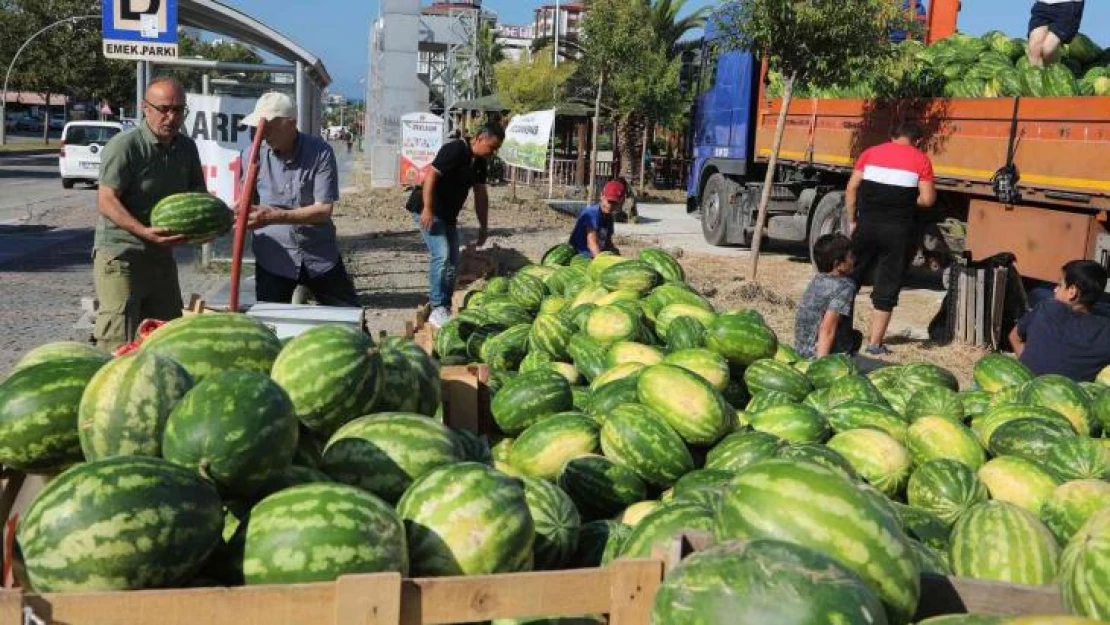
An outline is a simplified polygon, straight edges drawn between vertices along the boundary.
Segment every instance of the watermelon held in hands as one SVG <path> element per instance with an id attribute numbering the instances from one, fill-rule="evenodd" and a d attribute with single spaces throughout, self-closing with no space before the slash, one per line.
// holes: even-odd
<path id="1" fill-rule="evenodd" d="M 395 571 L 405 575 L 409 568 L 405 531 L 400 518 L 391 506 L 368 492 L 348 485 L 319 483 L 296 486 L 280 491 L 264 499 L 252 509 L 247 526 L 243 566 L 246 584 L 279 584 L 329 582 L 345 575 Z"/>
<path id="2" fill-rule="evenodd" d="M 150 220 L 152 227 L 165 229 L 167 234 L 184 236 L 189 244 L 201 244 L 214 240 L 229 231 L 234 221 L 234 216 L 230 208 L 218 196 L 205 192 L 187 192 L 168 196 L 159 201 L 151 211 Z"/>
<path id="3" fill-rule="evenodd" d="M 475 575 L 525 571 L 533 569 L 535 529 L 522 482 L 481 464 L 468 462 L 437 468 L 417 479 L 400 500 L 396 510 L 404 522 L 409 551 L 410 570 L 413 576 Z"/>
<path id="4" fill-rule="evenodd" d="M 214 487 L 195 472 L 155 457 L 121 456 L 74 466 L 53 480 L 39 493 L 18 525 L 17 536 L 31 586 L 38 592 L 69 592 L 147 589 L 178 586 L 190 580 L 220 541 L 225 522 L 221 500 Z"/>
<path id="5" fill-rule="evenodd" d="M 80 357 L 48 360 L 22 368 L 0 383 L 0 465 L 27 472 L 50 472 L 83 460 L 78 427 L 80 402 L 85 388 L 105 363 L 101 358 Z"/>
<path id="6" fill-rule="evenodd" d="M 734 625 L 802 624 L 833 623 L 844 625 L 883 625 L 887 623 L 883 605 L 873 591 L 851 570 L 822 550 L 778 540 L 759 539 L 748 542 L 726 542 L 688 557 L 669 574 L 655 597 L 651 620 L 652 625 L 661 625 L 727 622 Z"/>

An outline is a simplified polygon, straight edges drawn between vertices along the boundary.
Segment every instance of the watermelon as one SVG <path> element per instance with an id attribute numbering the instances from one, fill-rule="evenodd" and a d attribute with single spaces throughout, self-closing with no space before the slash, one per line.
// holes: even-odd
<path id="1" fill-rule="evenodd" d="M 607 363 L 611 368 L 628 363 L 636 363 L 644 365 L 658 364 L 664 360 L 663 353 L 653 347 L 632 341 L 621 341 L 611 345 L 607 352 Z"/>
<path id="2" fill-rule="evenodd" d="M 662 502 L 653 500 L 646 500 L 632 504 L 619 514 L 616 520 L 623 524 L 633 528 L 643 520 L 643 518 L 664 504 Z"/>
<path id="3" fill-rule="evenodd" d="M 702 296 L 684 284 L 667 283 L 657 287 L 642 300 L 645 317 L 654 322 L 659 312 L 668 305 L 679 303 L 689 304 L 703 309 L 710 312 L 714 311 L 712 304 Z"/>
<path id="4" fill-rule="evenodd" d="M 700 376 L 718 391 L 723 391 L 728 387 L 730 372 L 727 361 L 717 353 L 707 349 L 695 348 L 689 348 L 668 353 L 663 359 L 663 363 L 683 368 Z"/>
<path id="5" fill-rule="evenodd" d="M 834 408 L 842 404 L 855 401 L 861 401 L 888 407 L 889 405 L 883 395 L 872 381 L 866 377 L 858 375 L 847 375 L 838 379 L 828 387 L 827 403 L 830 408 Z"/>
<path id="6" fill-rule="evenodd" d="M 830 437 L 831 431 L 825 418 L 813 408 L 799 404 L 773 406 L 756 412 L 747 412 L 750 425 L 754 430 L 771 434 L 790 443 L 823 443 Z"/>
<path id="7" fill-rule="evenodd" d="M 1085 479 L 1066 482 L 1054 489 L 1042 507 L 1040 513 L 1040 518 L 1053 533 L 1061 544 L 1066 544 L 1089 518 L 1102 509 L 1110 508 L 1110 483 L 1100 480 Z"/>
<path id="8" fill-rule="evenodd" d="M 1100 620 L 1110 620 L 1110 567 L 1106 566 L 1110 558 L 1110 508 L 1104 508 L 1088 519 L 1068 543 L 1063 552 L 1060 565 L 1060 583 L 1065 607 L 1073 613 Z"/>
<path id="9" fill-rule="evenodd" d="M 665 282 L 674 283 L 681 283 L 685 281 L 685 274 L 683 268 L 674 257 L 662 249 L 654 248 L 642 249 L 638 254 L 638 259 L 651 267 Z"/>
<path id="10" fill-rule="evenodd" d="M 753 431 L 733 432 L 711 448 L 707 454 L 705 468 L 736 472 L 753 463 L 774 457 L 780 448 L 786 444 L 783 440 L 771 434 Z"/>
<path id="11" fill-rule="evenodd" d="M 572 323 L 560 315 L 556 314 L 539 314 L 532 324 L 529 336 L 529 343 L 533 350 L 538 350 L 549 355 L 556 360 L 564 361 L 571 359 L 568 349 L 571 338 L 575 333 L 575 329 Z"/>
<path id="12" fill-rule="evenodd" d="M 555 480 L 564 464 L 575 457 L 600 451 L 598 422 L 582 413 L 567 412 L 554 415 L 536 423 L 524 430 L 514 442 L 507 458 L 508 463 L 523 475 L 551 480 Z"/>
<path id="13" fill-rule="evenodd" d="M 1055 580 L 1060 549 L 1050 531 L 1029 510 L 1001 501 L 991 501 L 974 505 L 956 523 L 951 534 L 950 561 L 954 573 L 959 576 L 1018 584 L 1039 585 L 1051 584 Z"/>
<path id="14" fill-rule="evenodd" d="M 528 350 L 528 341 L 531 329 L 530 324 L 518 324 L 492 336 L 482 344 L 479 355 L 481 361 L 489 364 L 492 369 L 503 370 L 516 370 Z"/>
<path id="15" fill-rule="evenodd" d="M 996 393 L 1008 387 L 1020 386 L 1032 380 L 1034 376 L 1032 372 L 1015 358 L 997 353 L 993 353 L 985 356 L 976 363 L 973 369 L 973 378 L 978 388 L 991 393 Z"/>
<path id="16" fill-rule="evenodd" d="M 244 579 L 249 584 L 282 584 L 332 581 L 344 575 L 384 572 L 408 573 L 409 555 L 401 519 L 390 505 L 364 490 L 341 484 L 306 484 L 287 489 L 269 496 L 252 508 L 247 526 L 243 565 Z"/>
<path id="17" fill-rule="evenodd" d="M 260 373 L 248 370 L 230 370 L 209 375 L 191 389 L 173 409 L 166 420 L 161 452 L 167 460 L 192 469 L 213 482 L 222 493 L 240 496 L 251 496 L 262 486 L 272 473 L 281 471 L 291 465 L 297 446 L 299 427 L 290 398 L 274 381 Z"/>
<path id="18" fill-rule="evenodd" d="M 1092 414 L 1093 420 L 1097 422 L 1104 435 L 1110 432 L 1110 392 L 1102 392 L 1094 401 L 1092 405 Z M 1109 365 L 1104 371 L 1110 370 Z"/>
<path id="19" fill-rule="evenodd" d="M 954 392 L 959 390 L 959 384 L 957 379 L 952 373 L 941 367 L 928 363 L 919 362 L 905 365 L 901 367 L 899 378 L 899 385 L 909 390 L 911 394 L 925 388 L 936 387 L 948 388 Z"/>
<path id="20" fill-rule="evenodd" d="M 637 388 L 640 402 L 656 410 L 688 444 L 710 445 L 720 439 L 731 429 L 734 417 L 732 410 L 718 391 L 698 375 L 677 366 L 663 364 L 646 367 L 639 375 Z"/>
<path id="21" fill-rule="evenodd" d="M 972 431 L 957 420 L 953 420 L 939 416 L 922 416 L 912 423 L 906 433 L 906 445 L 914 464 L 918 466 L 931 460 L 947 458 L 959 461 L 976 470 L 986 462 L 986 455 Z"/>
<path id="22" fill-rule="evenodd" d="M 812 361 L 805 374 L 813 387 L 819 389 L 828 387 L 841 377 L 858 374 L 855 364 L 851 358 L 845 354 L 830 354 Z"/>
<path id="23" fill-rule="evenodd" d="M 551 275 L 544 280 L 545 286 L 550 293 L 562 296 L 567 299 L 567 308 L 571 305 L 573 294 L 571 290 L 574 285 L 585 284 L 585 270 L 572 266 L 558 267 Z"/>
<path id="24" fill-rule="evenodd" d="M 542 279 L 526 273 L 518 272 L 509 280 L 509 294 L 511 301 L 530 312 L 537 312 L 548 291 Z"/>
<path id="25" fill-rule="evenodd" d="M 641 295 L 638 291 L 629 289 L 622 289 L 610 292 L 605 295 L 597 299 L 594 304 L 599 307 L 613 305 L 617 305 L 623 308 L 638 318 L 642 318 L 642 309 L 639 303 Z"/>
<path id="26" fill-rule="evenodd" d="M 523 482 L 526 502 L 535 527 L 534 556 L 534 569 L 539 570 L 558 569 L 567 565 L 577 549 L 581 520 L 578 512 L 568 495 L 558 487 L 548 481 L 539 478 L 523 477 Z"/>
<path id="27" fill-rule="evenodd" d="M 673 492 L 673 501 L 688 501 L 700 504 L 714 510 L 722 497 L 728 482 L 733 475 L 732 471 L 705 468 L 691 471 L 678 480 L 672 488 Z"/>
<path id="28" fill-rule="evenodd" d="M 963 404 L 958 393 L 944 386 L 929 386 L 913 392 L 908 401 L 904 413 L 907 419 L 912 422 L 924 417 L 940 417 L 959 422 L 965 417 Z"/>
<path id="29" fill-rule="evenodd" d="M 687 501 L 681 501 L 663 504 L 645 516 L 634 528 L 622 545 L 621 558 L 651 558 L 653 548 L 658 545 L 665 546 L 683 532 L 712 532 L 714 527 L 714 517 L 711 510 L 700 504 Z"/>
<path id="30" fill-rule="evenodd" d="M 607 369 L 605 345 L 582 333 L 576 333 L 571 338 L 568 344 L 568 352 L 575 366 L 586 380 L 593 380 Z"/>
<path id="31" fill-rule="evenodd" d="M 637 260 L 627 260 L 604 269 L 600 274 L 597 279 L 602 286 L 611 291 L 628 290 L 643 294 L 653 289 L 660 280 L 660 276 L 648 263 Z"/>
<path id="32" fill-rule="evenodd" d="M 812 463 L 786 460 L 767 460 L 750 465 L 738 473 L 729 484 L 717 513 L 716 537 L 720 540 L 774 538 L 823 552 L 855 573 L 883 601 L 889 620 L 900 623 L 908 622 L 916 609 L 920 593 L 920 569 L 912 554 L 908 539 L 892 517 L 847 479 L 833 471 Z"/>
<path id="33" fill-rule="evenodd" d="M 440 406 L 441 385 L 438 366 L 430 356 L 410 339 L 399 337 L 384 337 L 380 343 L 380 351 L 382 362 L 381 389 L 373 408 L 377 412 L 411 412 L 433 417 Z"/>
<path id="34" fill-rule="evenodd" d="M 950 531 L 948 526 L 932 512 L 896 502 L 891 502 L 908 536 L 931 548 L 946 551 L 950 547 L 949 539 Z"/>
<path id="35" fill-rule="evenodd" d="M 661 415 L 650 408 L 636 404 L 623 404 L 607 413 L 600 431 L 600 445 L 605 456 L 633 471 L 645 482 L 666 488 L 672 486 L 680 477 L 694 469 L 694 462 L 683 440 Z"/>
<path id="36" fill-rule="evenodd" d="M 911 540 L 910 542 L 914 555 L 922 570 L 922 574 L 930 574 L 934 575 L 947 576 L 951 575 L 951 568 L 948 562 L 946 553 L 925 545 L 916 540 Z"/>
<path id="37" fill-rule="evenodd" d="M 611 368 L 594 378 L 590 386 L 591 390 L 595 391 L 609 384 L 628 378 L 637 378 L 640 373 L 646 366 L 637 362 L 628 362 Z"/>
<path id="38" fill-rule="evenodd" d="M 533 314 L 523 307 L 510 300 L 489 301 L 481 307 L 481 311 L 485 316 L 489 323 L 503 326 L 507 328 L 515 325 L 532 323 Z"/>
<path id="39" fill-rule="evenodd" d="M 778 342 L 774 332 L 764 325 L 753 321 L 748 317 L 733 315 L 720 315 L 707 326 L 706 347 L 726 358 L 732 366 L 746 367 L 763 358 L 772 358 L 776 351 Z"/>
<path id="40" fill-rule="evenodd" d="M 81 357 L 51 359 L 22 368 L 0 383 L 0 464 L 22 471 L 33 472 L 49 472 L 83 460 L 78 428 L 79 408 L 84 390 L 104 363 L 100 358 Z"/>
<path id="41" fill-rule="evenodd" d="M 966 390 L 958 393 L 958 397 L 964 410 L 965 418 L 973 418 L 985 412 L 990 408 L 991 394 L 985 391 L 977 390 Z"/>
<path id="42" fill-rule="evenodd" d="M 621 404 L 634 403 L 639 402 L 638 384 L 639 374 L 623 377 L 611 383 L 602 386 L 591 392 L 587 412 L 595 417 L 600 419 Z"/>
<path id="43" fill-rule="evenodd" d="M 506 326 L 492 323 L 475 327 L 466 340 L 466 354 L 469 359 L 475 361 L 483 361 L 483 348 L 489 340 L 508 329 Z"/>
<path id="44" fill-rule="evenodd" d="M 1062 415 L 1069 420 L 1076 432 L 1088 436 L 1092 431 L 1092 422 L 1089 398 L 1077 383 L 1063 376 L 1054 374 L 1037 377 L 1025 386 L 1022 395 L 1023 400 L 1033 405 L 1050 409 Z"/>
<path id="45" fill-rule="evenodd" d="M 634 315 L 619 306 L 609 305 L 598 307 L 592 310 L 586 320 L 584 330 L 586 334 L 595 340 L 604 343 L 611 343 L 619 341 L 634 340 L 639 332 L 639 324 Z"/>
<path id="46" fill-rule="evenodd" d="M 1110 480 L 1110 448 L 1105 445 L 1105 438 L 1101 444 L 1098 440 L 1081 437 L 1074 437 L 1058 442 L 1049 449 L 1043 461 L 1043 468 L 1048 473 L 1060 481 L 1079 479 L 1095 479 Z"/>
<path id="47" fill-rule="evenodd" d="M 597 307 L 596 301 L 609 294 L 604 287 L 590 283 L 583 282 L 583 287 L 574 296 L 569 307 L 570 312 L 574 312 L 581 308 L 589 308 L 591 305 Z M 576 318 L 579 326 L 582 327 L 583 323 Z"/>
<path id="48" fill-rule="evenodd" d="M 612 252 L 605 251 L 590 259 L 586 269 L 587 276 L 594 281 L 598 281 L 604 271 L 613 266 L 622 263 L 629 262 L 633 259 L 623 257 Z"/>
<path id="49" fill-rule="evenodd" d="M 774 456 L 778 458 L 812 462 L 833 470 L 852 480 L 857 480 L 859 477 L 852 465 L 840 454 L 826 446 L 813 443 L 789 444 L 778 448 Z"/>
<path id="50" fill-rule="evenodd" d="M 1036 418 L 1054 421 L 1064 425 L 1070 425 L 1066 418 L 1053 410 L 1037 406 L 1006 404 L 992 409 L 975 418 L 971 422 L 971 427 L 983 447 L 988 448 L 992 436 L 995 430 L 1005 423 L 1019 419 L 1030 418 Z"/>
<path id="51" fill-rule="evenodd" d="M 207 313 L 178 318 L 152 332 L 141 344 L 140 350 L 153 352 L 166 356 L 182 365 L 197 383 L 212 373 L 232 369 L 245 369 L 269 374 L 283 344 L 266 325 L 250 316 L 234 313 Z"/>
<path id="52" fill-rule="evenodd" d="M 342 427 L 331 437 L 326 446 L 320 468 L 340 482 L 361 488 L 394 505 L 414 480 L 436 468 L 465 461 L 465 449 L 460 446 L 458 435 L 437 421 L 420 414 L 408 413 L 379 413 L 358 418 Z"/>
<path id="53" fill-rule="evenodd" d="M 1036 515 L 1058 484 L 1054 478 L 1036 465 L 1020 458 L 1012 456 L 1000 456 L 989 461 L 978 470 L 978 476 L 987 487 L 993 500 L 1007 502 L 1023 508 Z"/>
<path id="54" fill-rule="evenodd" d="M 570 262 L 577 254 L 576 249 L 568 243 L 564 242 L 550 247 L 541 258 L 541 264 L 545 266 L 554 267 L 567 266 Z"/>
<path id="55" fill-rule="evenodd" d="M 827 446 L 840 454 L 850 463 L 857 473 L 886 496 L 893 498 L 903 491 L 909 476 L 912 462 L 909 451 L 899 442 L 887 434 L 879 430 L 865 428 L 845 431 L 835 435 L 828 441 Z"/>
<path id="56" fill-rule="evenodd" d="M 568 382 L 563 376 L 552 371 L 541 369 L 533 372 L 523 373 L 509 381 L 497 394 L 491 402 L 491 410 L 495 421 L 503 433 L 512 436 L 519 434 L 535 423 L 548 416 L 573 409 L 573 396 Z"/>
<path id="57" fill-rule="evenodd" d="M 993 394 L 990 399 L 989 408 L 992 409 L 1009 405 L 1019 405 L 1023 402 L 1022 397 L 1024 390 L 1024 385 L 1020 386 L 1008 387 Z"/>
<path id="58" fill-rule="evenodd" d="M 758 539 L 747 542 L 730 542 L 717 545 L 689 557 L 668 575 L 655 597 L 651 620 L 654 625 L 727 623 L 735 625 L 765 625 L 770 623 L 792 625 L 836 623 L 842 625 L 882 625 L 888 622 L 884 615 L 884 607 L 875 594 L 854 572 L 822 550 L 778 540 Z"/>
<path id="59" fill-rule="evenodd" d="M 187 244 L 201 244 L 209 242 L 221 236 L 229 231 L 234 221 L 234 215 L 226 203 L 218 197 L 207 192 L 189 192 L 170 195 L 158 201 L 150 212 L 150 222 L 152 227 L 164 229 L 167 235 L 180 235 L 185 237 Z"/>
<path id="60" fill-rule="evenodd" d="M 787 405 L 796 405 L 797 403 L 790 395 L 777 391 L 762 391 L 752 395 L 750 400 L 745 407 L 745 412 L 758 412 L 774 406 Z"/>
<path id="61" fill-rule="evenodd" d="M 473 575 L 530 570 L 533 565 L 534 525 L 521 481 L 502 474 L 482 464 L 466 462 L 437 468 L 418 478 L 398 502 L 397 511 L 404 522 L 408 543 L 411 573 L 416 576 Z"/>
<path id="62" fill-rule="evenodd" d="M 808 379 L 790 365 L 771 358 L 764 358 L 756 361 L 746 368 L 743 375 L 744 380 L 750 393 L 754 394 L 761 391 L 774 390 L 790 395 L 795 401 L 802 401 L 813 389 Z"/>
<path id="63" fill-rule="evenodd" d="M 706 338 L 706 330 L 704 325 L 696 319 L 688 316 L 683 316 L 675 319 L 670 322 L 665 340 L 669 351 L 674 352 L 695 348 L 701 348 L 705 346 Z"/>
<path id="64" fill-rule="evenodd" d="M 467 351 L 467 343 L 460 335 L 460 321 L 456 317 L 442 325 L 435 334 L 433 342 L 433 351 L 442 364 L 458 364 L 459 360 L 466 363 Z"/>
<path id="65" fill-rule="evenodd" d="M 655 317 L 655 330 L 658 336 L 665 340 L 669 340 L 670 327 L 677 319 L 688 318 L 695 320 L 704 328 L 708 328 L 716 317 L 714 312 L 706 310 L 702 306 L 683 302 L 678 302 L 664 306 L 658 311 Z"/>
<path id="66" fill-rule="evenodd" d="M 582 524 L 579 532 L 578 547 L 571 561 L 576 568 L 591 568 L 605 565 L 618 557 L 624 541 L 631 532 L 632 528 L 617 521 L 609 519 L 600 519 Z"/>
<path id="67" fill-rule="evenodd" d="M 937 459 L 926 462 L 917 468 L 910 476 L 907 487 L 907 500 L 911 506 L 931 513 L 947 525 L 951 526 L 974 505 L 984 502 L 989 498 L 989 492 L 972 468 L 963 463 L 950 459 Z"/>
<path id="68" fill-rule="evenodd" d="M 975 614 L 952 614 L 933 617 L 920 621 L 917 625 L 997 625 L 1010 624 L 1012 620 L 1002 616 L 994 616 Z"/>
<path id="69" fill-rule="evenodd" d="M 160 456 L 164 427 L 171 410 L 193 385 L 192 379 L 184 369 L 174 361 L 156 354 L 144 352 L 124 355 L 115 359 L 104 366 L 92 377 L 82 396 L 79 408 L 78 431 L 85 460 L 95 460 L 116 456 L 137 455 Z"/>
<path id="70" fill-rule="evenodd" d="M 565 297 L 557 296 L 549 296 L 542 301 L 538 314 L 560 314 L 566 309 L 570 302 Z M 569 315 L 565 315 L 565 316 L 569 321 Z M 577 330 L 576 326 L 574 329 Z"/>
<path id="71" fill-rule="evenodd" d="M 513 277 L 517 275 L 525 275 L 539 279 L 543 281 L 555 272 L 555 267 L 548 266 L 541 264 L 530 263 L 521 268 L 515 273 Z M 512 291 L 512 280 L 510 277 L 510 295 Z"/>
<path id="72" fill-rule="evenodd" d="M 567 461 L 562 468 L 558 477 L 558 485 L 571 497 L 583 518 L 589 520 L 613 517 L 632 504 L 645 499 L 647 492 L 646 484 L 636 473 L 606 457 L 598 455 L 583 455 Z"/>
<path id="73" fill-rule="evenodd" d="M 195 472 L 158 458 L 139 456 L 119 456 L 74 466 L 46 484 L 20 520 L 16 534 L 30 584 L 36 592 L 79 592 L 174 587 L 190 580 L 220 541 L 224 523 L 222 503 L 214 487 Z"/>
<path id="74" fill-rule="evenodd" d="M 8 373 L 9 377 L 21 369 L 52 360 L 79 358 L 93 358 L 105 363 L 112 359 L 110 354 L 90 344 L 73 341 L 59 341 L 41 345 L 27 352 L 16 362 Z"/>

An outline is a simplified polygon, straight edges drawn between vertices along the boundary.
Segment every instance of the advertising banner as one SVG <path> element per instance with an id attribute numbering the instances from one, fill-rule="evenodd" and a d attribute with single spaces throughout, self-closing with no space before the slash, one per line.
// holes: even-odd
<path id="1" fill-rule="evenodd" d="M 412 186 L 421 185 L 428 166 L 432 163 L 443 143 L 444 119 L 431 113 L 410 113 L 401 117 L 401 144 L 399 174 L 400 185 Z"/>
<path id="2" fill-rule="evenodd" d="M 207 181 L 208 190 L 222 199 L 233 208 L 238 201 L 239 182 L 242 176 L 243 160 L 249 157 L 253 133 L 253 129 L 242 125 L 242 120 L 252 112 L 256 102 L 255 98 L 241 98 L 226 96 L 187 94 L 188 113 L 183 127 L 184 133 L 196 142 Z"/>
<path id="3" fill-rule="evenodd" d="M 555 109 L 542 111 L 537 111 L 514 116 L 506 129 L 506 138 L 499 152 L 500 158 L 508 165 L 535 171 L 545 171 L 551 135 L 555 119 Z"/>

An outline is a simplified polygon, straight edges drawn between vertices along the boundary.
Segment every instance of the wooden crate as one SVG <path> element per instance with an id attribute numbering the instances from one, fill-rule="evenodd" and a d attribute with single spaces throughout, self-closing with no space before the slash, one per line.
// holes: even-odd
<path id="1" fill-rule="evenodd" d="M 972 613 L 1001 616 L 1017 616 L 1067 614 L 1059 590 L 1054 586 L 1030 586 L 929 574 L 923 574 L 921 580 L 921 596 L 914 622 L 939 615 Z M 664 576 L 674 569 L 682 559 L 695 552 L 706 549 L 715 543 L 711 535 L 700 532 L 691 532 L 683 535 L 668 544 L 656 547 L 651 555 L 664 564 Z"/>
<path id="2" fill-rule="evenodd" d="M 467 430 L 479 435 L 493 436 L 499 433 L 491 414 L 490 405 L 491 396 L 488 384 L 490 374 L 488 366 L 483 364 L 462 365 L 442 367 L 440 374 L 444 421 L 449 427 Z"/>
<path id="3" fill-rule="evenodd" d="M 616 562 L 604 568 L 462 577 L 404 579 L 397 573 L 345 576 L 332 583 L 296 585 L 90 593 L 25 594 L 19 590 L 0 591 L 0 625 L 24 625 L 24 611 L 33 617 L 25 622 L 54 625 L 425 625 L 561 615 L 608 614 L 611 625 L 648 625 L 653 598 L 663 577 L 661 560 L 628 560 Z"/>

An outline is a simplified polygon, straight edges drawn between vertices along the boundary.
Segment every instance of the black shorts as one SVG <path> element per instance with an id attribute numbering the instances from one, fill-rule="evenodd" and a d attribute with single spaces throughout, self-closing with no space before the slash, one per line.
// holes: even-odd
<path id="1" fill-rule="evenodd" d="M 852 248 L 856 258 L 856 267 L 853 278 L 858 285 L 862 285 L 867 277 L 873 276 L 873 288 L 871 299 L 875 310 L 889 313 L 897 306 L 906 269 L 911 259 L 910 254 L 913 250 L 914 222 L 878 222 L 861 220 L 852 237 Z"/>
<path id="2" fill-rule="evenodd" d="M 1064 43 L 1070 43 L 1079 32 L 1084 10 L 1085 2 L 1067 2 L 1052 4 L 1037 1 L 1033 6 L 1028 29 L 1030 33 L 1036 29 L 1045 26 Z"/>

